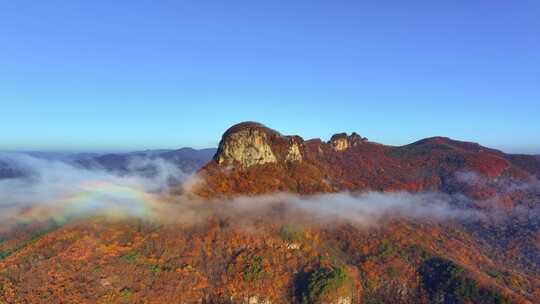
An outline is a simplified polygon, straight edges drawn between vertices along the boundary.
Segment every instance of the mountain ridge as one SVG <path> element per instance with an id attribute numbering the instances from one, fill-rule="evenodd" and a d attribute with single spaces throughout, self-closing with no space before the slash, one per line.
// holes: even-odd
<path id="1" fill-rule="evenodd" d="M 147 174 L 157 170 L 151 164 L 144 170 L 140 170 L 132 168 L 132 163 L 139 160 L 155 160 L 159 159 L 170 163 L 185 174 L 190 174 L 196 171 L 209 161 L 215 153 L 215 148 L 196 149 L 187 147 L 176 149 L 165 149 L 110 153 L 60 152 L 44 152 L 34 151 L 12 152 L 7 153 L 6 155 L 23 155 L 47 161 L 58 161 L 84 169 L 91 170 L 103 170 L 111 173 L 123 175 L 130 174 Z M 27 174 L 26 169 L 17 167 L 17 165 L 11 162 L 9 157 L 3 160 L 0 153 L 0 179 L 15 178 L 25 177 Z"/>
<path id="2" fill-rule="evenodd" d="M 354 191 L 449 191 L 455 187 L 457 182 L 455 176 L 461 172 L 471 172 L 495 183 L 483 190 L 492 194 L 497 193 L 498 180 L 508 180 L 515 183 L 526 183 L 540 176 L 540 162 L 535 156 L 507 154 L 501 151 L 482 146 L 477 143 L 455 140 L 440 136 L 423 139 L 403 146 L 390 146 L 372 142 L 354 132 L 350 135 L 338 133 L 325 142 L 318 138 L 305 140 L 299 135 L 286 136 L 259 123 L 245 122 L 233 126 L 224 133 L 217 151 L 212 160 L 198 172 L 207 181 L 208 191 L 200 189 L 199 193 L 204 196 L 246 194 L 259 194 L 269 192 L 297 192 L 301 194 L 312 194 L 321 192 Z M 489 194 L 479 192 L 472 195 L 486 198 Z"/>

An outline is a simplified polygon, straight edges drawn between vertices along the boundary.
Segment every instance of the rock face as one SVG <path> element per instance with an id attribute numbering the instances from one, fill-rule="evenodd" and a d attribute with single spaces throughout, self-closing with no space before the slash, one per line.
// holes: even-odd
<path id="1" fill-rule="evenodd" d="M 299 162 L 303 160 L 302 152 L 304 140 L 298 136 L 285 136 L 276 131 L 256 122 L 244 122 L 233 126 L 226 131 L 222 137 L 218 150 L 214 158 L 217 163 L 221 165 L 238 165 L 243 168 L 270 163 L 287 162 Z"/>
<path id="2" fill-rule="evenodd" d="M 334 150 L 338 151 L 342 151 L 347 149 L 348 147 L 349 149 L 349 143 L 348 138 L 346 133 L 340 133 L 332 136 L 330 142 L 334 149 Z"/>
<path id="3" fill-rule="evenodd" d="M 348 137 L 346 133 L 339 133 L 332 136 L 330 140 L 329 144 L 331 144 L 334 150 L 337 151 L 342 151 L 354 146 L 356 146 L 368 140 L 367 139 L 367 138 L 362 137 L 356 133 L 354 132 L 349 136 Z"/>
<path id="4" fill-rule="evenodd" d="M 260 165 L 272 163 L 280 163 L 301 162 L 305 159 L 306 147 L 314 145 L 319 145 L 317 149 L 321 154 L 324 149 L 333 149 L 336 151 L 342 151 L 360 144 L 368 140 L 353 132 L 349 137 L 346 133 L 335 134 L 328 143 L 313 140 L 305 141 L 300 136 L 286 136 L 259 123 L 255 122 L 242 122 L 231 127 L 223 135 L 216 153 L 214 159 L 219 165 L 228 166 L 233 165 L 246 168 L 256 165 Z"/>
<path id="5" fill-rule="evenodd" d="M 252 122 L 244 122 L 236 125 L 227 130 L 223 136 L 218 148 L 215 159 L 219 164 L 230 165 L 237 163 L 244 167 L 249 167 L 254 165 L 277 162 L 277 159 L 270 145 L 270 137 L 275 136 L 277 132 L 273 131 L 258 123 Z"/>
<path id="6" fill-rule="evenodd" d="M 286 160 L 291 162 L 296 161 L 302 161 L 302 155 L 300 151 L 300 144 L 296 142 L 293 141 L 289 148 L 288 152 L 286 156 Z"/>

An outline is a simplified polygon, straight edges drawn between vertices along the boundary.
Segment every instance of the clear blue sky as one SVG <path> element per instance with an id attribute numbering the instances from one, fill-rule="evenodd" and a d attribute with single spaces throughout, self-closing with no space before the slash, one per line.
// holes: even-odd
<path id="1" fill-rule="evenodd" d="M 91 150 L 193 147 L 215 146 L 224 130 L 233 123 L 248 120 L 260 121 L 284 133 L 327 139 L 335 132 L 354 131 L 375 141 L 398 145 L 436 134 L 471 141 L 513 152 L 540 153 L 540 2 L 536 0 L 374 1 L 267 1 L 150 1 L 15 0 L 0 3 L 0 149 Z"/>

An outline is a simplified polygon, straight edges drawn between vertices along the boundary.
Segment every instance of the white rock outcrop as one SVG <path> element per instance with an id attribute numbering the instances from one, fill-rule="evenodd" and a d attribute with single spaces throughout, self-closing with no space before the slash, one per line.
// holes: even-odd
<path id="1" fill-rule="evenodd" d="M 329 143 L 330 143 L 335 151 L 343 151 L 351 147 L 353 147 L 361 144 L 367 141 L 368 139 L 364 137 L 362 137 L 356 133 L 353 132 L 349 137 L 346 133 L 339 133 L 332 136 Z"/>
<path id="2" fill-rule="evenodd" d="M 332 141 L 333 148 L 337 151 L 341 151 L 345 150 L 349 148 L 349 143 L 347 138 L 338 138 Z"/>
<path id="3" fill-rule="evenodd" d="M 299 144 L 295 142 L 294 142 L 290 145 L 286 158 L 286 160 L 291 162 L 294 161 L 302 161 L 302 155 L 300 149 Z"/>
<path id="4" fill-rule="evenodd" d="M 217 156 L 217 160 L 219 164 L 231 164 L 237 162 L 244 167 L 248 167 L 259 164 L 272 163 L 277 162 L 277 158 L 273 152 L 271 146 L 268 144 L 268 140 L 266 132 L 257 129 L 245 128 L 231 134 L 221 142 Z"/>
<path id="5" fill-rule="evenodd" d="M 233 126 L 225 132 L 219 145 L 218 150 L 214 158 L 218 164 L 227 166 L 232 165 L 238 165 L 243 168 L 247 168 L 256 165 L 281 162 L 289 162 L 302 161 L 302 147 L 303 139 L 297 136 L 283 136 L 278 132 L 268 128 L 261 124 L 254 122 L 244 122 Z"/>

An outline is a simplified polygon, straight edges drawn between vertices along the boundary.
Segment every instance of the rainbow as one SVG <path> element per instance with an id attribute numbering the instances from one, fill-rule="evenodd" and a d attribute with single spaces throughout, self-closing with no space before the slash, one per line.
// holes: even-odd
<path id="1" fill-rule="evenodd" d="M 129 217 L 138 218 L 146 218 L 156 214 L 164 204 L 163 198 L 136 188 L 107 182 L 98 181 L 96 182 L 86 182 L 76 187 L 73 193 L 68 193 L 59 199 L 53 201 L 37 204 L 23 210 L 17 216 L 17 222 L 27 223 L 46 219 L 50 219 L 56 222 L 64 222 L 70 219 L 75 218 L 94 215 L 104 215 L 115 218 L 125 218 Z"/>

